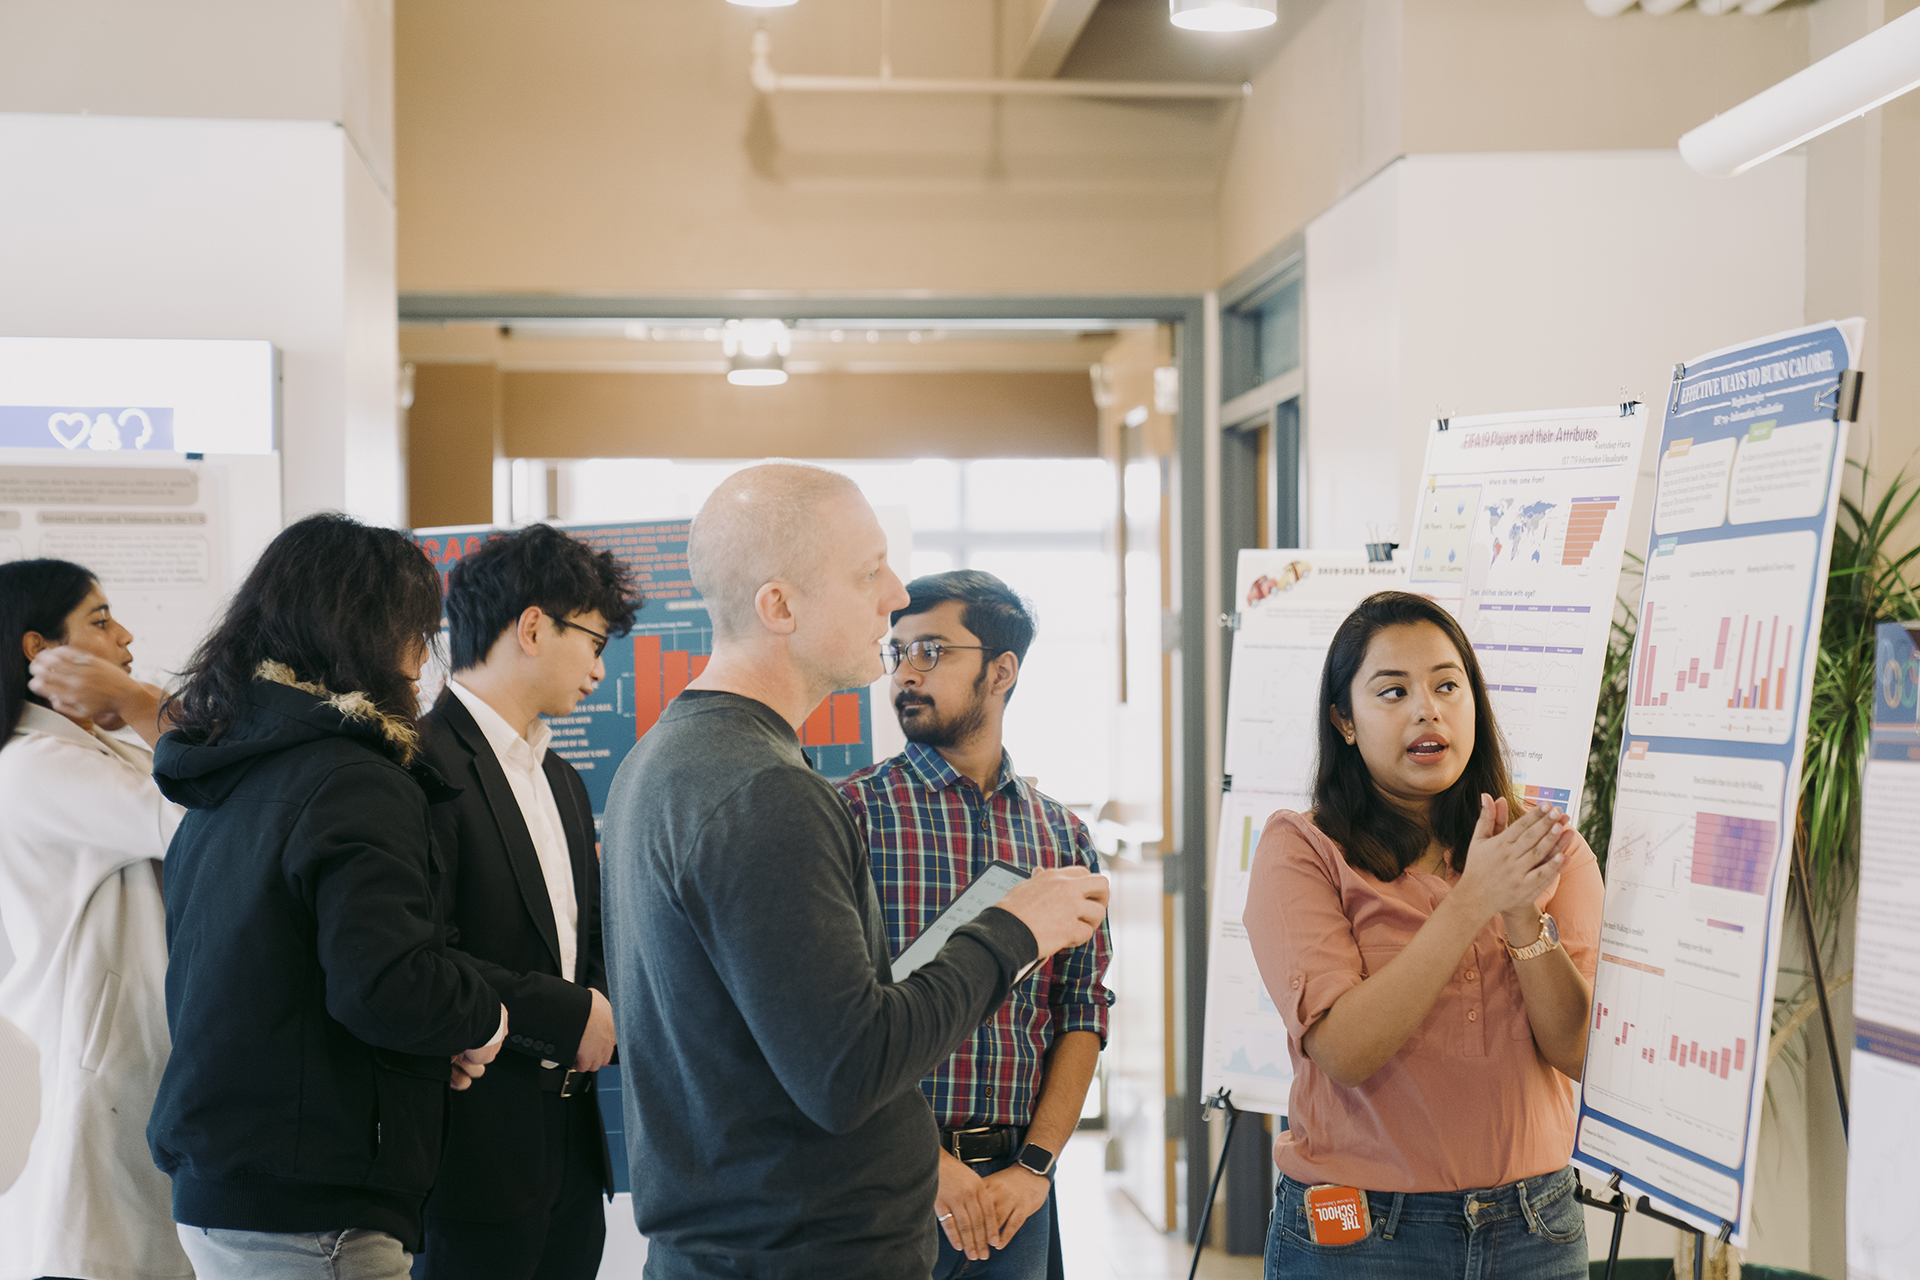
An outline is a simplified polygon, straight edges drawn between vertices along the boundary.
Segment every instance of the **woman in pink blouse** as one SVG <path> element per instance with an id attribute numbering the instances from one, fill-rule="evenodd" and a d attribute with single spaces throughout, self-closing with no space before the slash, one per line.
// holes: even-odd
<path id="1" fill-rule="evenodd" d="M 1569 1163 L 1603 893 L 1594 855 L 1558 807 L 1523 808 L 1513 797 L 1503 744 L 1472 647 L 1450 613 L 1421 596 L 1388 591 L 1366 599 L 1335 633 L 1322 676 L 1320 753 L 1311 813 L 1278 812 L 1266 825 L 1253 866 L 1244 921 L 1266 986 L 1287 1023 L 1294 1074 L 1288 1127 L 1274 1144 L 1280 1182 L 1265 1258 L 1268 1279 L 1316 1276 L 1568 1280 L 1588 1275 L 1584 1221 Z"/>

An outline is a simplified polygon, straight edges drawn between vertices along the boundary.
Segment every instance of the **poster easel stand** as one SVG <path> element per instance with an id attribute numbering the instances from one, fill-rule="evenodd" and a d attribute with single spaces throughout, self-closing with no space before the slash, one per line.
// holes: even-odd
<path id="1" fill-rule="evenodd" d="M 1220 1157 L 1217 1163 L 1196 1231 L 1194 1247 L 1188 1280 L 1195 1280 L 1201 1251 L 1204 1247 L 1212 1209 L 1224 1171 L 1235 1129 L 1242 1113 L 1230 1103 L 1231 1088 L 1222 1087 L 1203 1102 L 1203 1118 L 1210 1118 L 1210 1113 L 1219 1108 L 1228 1114 L 1228 1125 Z"/>
<path id="2" fill-rule="evenodd" d="M 1850 1109 L 1837 1046 L 1837 1042 L 1820 955 L 1819 943 L 1811 911 L 1811 881 L 1804 850 L 1796 839 L 1793 843 L 1792 874 L 1798 880 L 1800 912 L 1805 932 L 1810 967 L 1817 997 L 1843 1131 L 1843 1140 L 1850 1140 Z"/>
<path id="3" fill-rule="evenodd" d="M 1616 1169 L 1608 1181 L 1608 1186 L 1614 1193 L 1610 1200 L 1603 1200 L 1580 1184 L 1575 1197 L 1585 1205 L 1613 1215 L 1615 1220 L 1604 1275 L 1607 1280 L 1612 1280 L 1618 1261 L 1625 1219 L 1628 1213 L 1635 1212 L 1692 1234 L 1694 1238 L 1692 1273 L 1694 1280 L 1703 1280 L 1706 1237 L 1705 1232 L 1690 1222 L 1653 1209 L 1647 1196 L 1639 1197 L 1637 1203 L 1630 1203 L 1626 1194 L 1620 1187 L 1621 1173 Z M 1723 1246 L 1729 1242 L 1733 1228 L 1732 1222 L 1722 1220 L 1716 1240 Z"/>
<path id="4" fill-rule="evenodd" d="M 1792 851 L 1791 878 L 1797 882 L 1801 916 L 1806 936 L 1810 964 L 1829 1055 L 1844 1137 L 1849 1135 L 1850 1111 L 1839 1059 L 1836 1036 L 1819 953 L 1818 938 L 1811 912 L 1809 886 L 1811 882 L 1804 851 L 1796 841 Z M 1619 1253 L 1626 1214 L 1633 1211 L 1694 1234 L 1693 1277 L 1700 1280 L 1703 1274 L 1706 1234 L 1690 1222 L 1654 1210 L 1644 1194 L 1632 1207 L 1620 1187 L 1621 1173 L 1615 1169 L 1607 1184 L 1613 1199 L 1604 1201 L 1581 1185 L 1576 1194 L 1581 1203 L 1616 1216 L 1605 1271 L 1606 1280 L 1612 1280 Z M 1723 1219 L 1717 1239 L 1723 1246 L 1730 1240 L 1733 1224 Z"/>

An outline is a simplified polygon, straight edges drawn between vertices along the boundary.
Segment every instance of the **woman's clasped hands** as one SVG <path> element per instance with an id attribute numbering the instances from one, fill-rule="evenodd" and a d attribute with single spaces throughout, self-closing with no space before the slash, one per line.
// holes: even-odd
<path id="1" fill-rule="evenodd" d="M 1481 794 L 1480 811 L 1463 872 L 1451 895 L 1463 896 L 1488 918 L 1497 914 L 1509 917 L 1509 923 L 1533 922 L 1535 927 L 1520 929 L 1518 942 L 1530 941 L 1537 932 L 1537 901 L 1552 887 L 1577 839 L 1570 816 L 1556 806 L 1546 805 L 1526 809 L 1519 817 L 1510 819 L 1506 802 Z"/>

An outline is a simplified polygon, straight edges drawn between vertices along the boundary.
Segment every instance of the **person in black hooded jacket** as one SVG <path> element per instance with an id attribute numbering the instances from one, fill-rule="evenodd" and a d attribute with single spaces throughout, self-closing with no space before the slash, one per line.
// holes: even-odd
<path id="1" fill-rule="evenodd" d="M 483 1072 L 506 1034 L 506 1008 L 468 960 L 448 951 L 432 892 L 430 804 L 458 793 L 416 759 L 416 681 L 441 609 L 438 573 L 404 534 L 322 514 L 293 524 L 270 544 L 191 663 L 153 766 L 161 791 L 188 809 L 167 856 L 167 1002 L 173 1047 L 147 1131 L 154 1160 L 171 1178 L 180 1240 L 201 1279 L 323 1276 L 331 1280 L 402 1280 L 422 1243 L 422 1207 L 438 1172 L 449 1094 Z"/>

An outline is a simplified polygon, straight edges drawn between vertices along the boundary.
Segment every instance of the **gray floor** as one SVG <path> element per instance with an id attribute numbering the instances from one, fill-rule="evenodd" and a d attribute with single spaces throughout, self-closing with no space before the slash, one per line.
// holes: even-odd
<path id="1" fill-rule="evenodd" d="M 1104 1134 L 1086 1131 L 1073 1137 L 1063 1154 L 1056 1184 L 1061 1215 L 1064 1259 L 1069 1280 L 1185 1280 L 1191 1263 L 1191 1248 L 1177 1237 L 1159 1234 L 1104 1172 Z M 1210 1249 L 1202 1253 L 1199 1276 L 1214 1280 L 1256 1280 L 1261 1274 L 1261 1258 L 1229 1258 Z"/>

